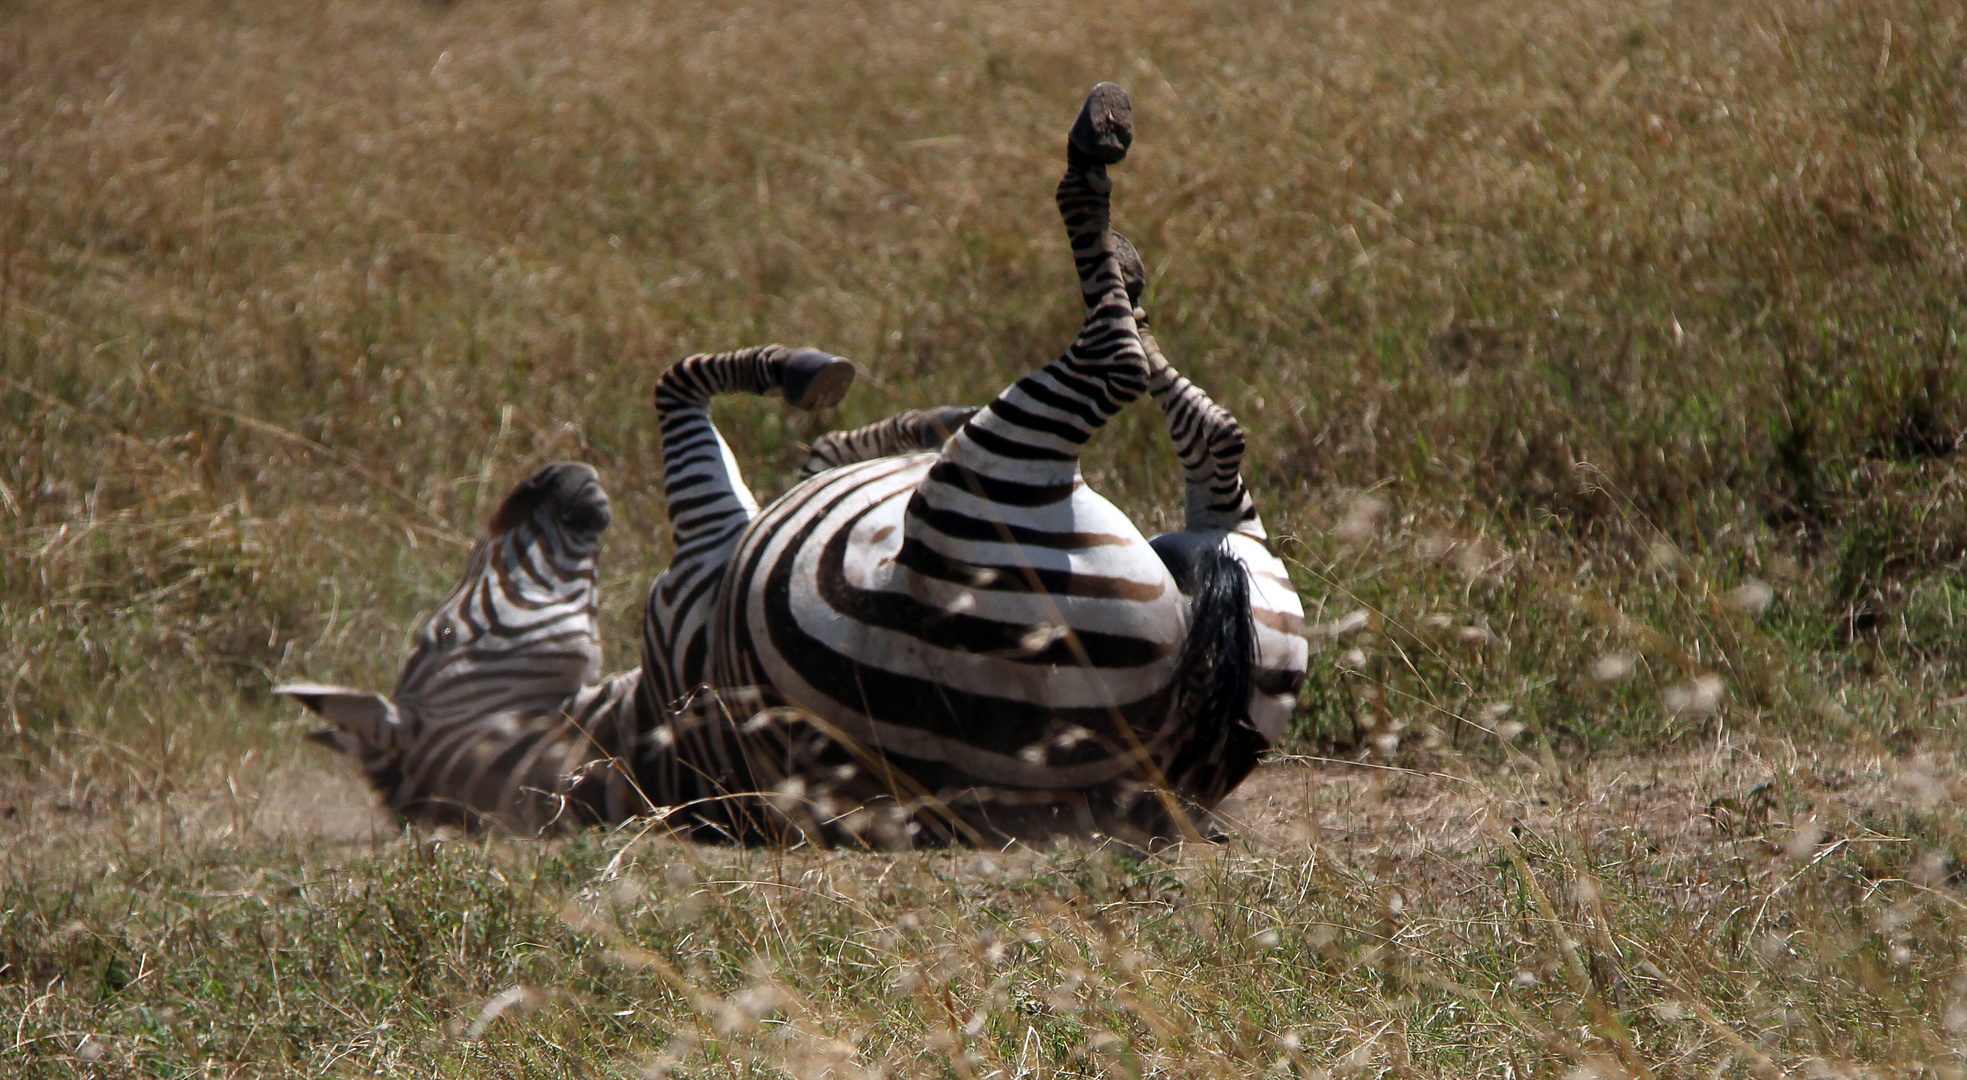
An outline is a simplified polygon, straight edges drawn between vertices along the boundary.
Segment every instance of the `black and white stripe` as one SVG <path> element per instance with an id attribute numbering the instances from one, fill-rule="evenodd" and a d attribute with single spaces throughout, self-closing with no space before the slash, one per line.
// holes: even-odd
<path id="1" fill-rule="evenodd" d="M 711 421 L 710 400 L 721 394 L 783 395 L 797 407 L 815 410 L 837 403 L 852 382 L 855 370 L 849 362 L 815 350 L 768 345 L 721 353 L 692 355 L 675 364 L 660 378 L 655 394 L 664 458 L 664 490 L 673 541 L 672 562 L 651 587 L 645 612 L 643 654 L 647 707 L 660 714 L 705 682 L 710 617 L 717 607 L 716 589 L 740 535 L 758 513 L 757 503 L 743 482 L 730 449 Z"/>
<path id="2" fill-rule="evenodd" d="M 912 843 L 911 828 L 943 841 L 1091 826 L 1165 835 L 1185 829 L 1175 797 L 1206 808 L 1246 772 L 1264 741 L 1249 719 L 1255 601 L 1242 565 L 1218 548 L 1189 561 L 1186 599 L 1170 567 L 1126 517 L 1082 482 L 1077 455 L 1090 436 L 1151 385 L 1151 364 L 1128 284 L 1125 245 L 1109 229 L 1109 165 L 1124 158 L 1132 124 L 1124 93 L 1102 84 L 1075 124 L 1057 197 L 1078 270 L 1087 317 L 1070 349 L 966 418 L 950 411 L 902 417 L 816 444 L 808 479 L 760 512 L 707 413 L 717 393 L 778 393 L 807 409 L 836 401 L 852 376 L 851 364 L 823 353 L 770 346 L 685 359 L 664 376 L 657 392 L 676 559 L 652 589 L 645 616 L 644 671 L 569 692 L 556 707 L 480 717 L 478 742 L 394 738 L 373 756 L 403 764 L 441 756 L 417 796 L 540 821 L 611 819 L 654 808 L 731 839 L 853 834 Z M 1163 401 L 1171 423 L 1214 404 L 1177 387 Z M 1228 531 L 1263 540 L 1253 512 Z M 528 802 L 517 793 L 552 787 L 555 797 Z M 500 792 L 475 782 L 504 768 Z M 1212 487 L 1208 507 L 1219 514 L 1225 494 Z M 890 448 L 903 454 L 847 463 Z"/>

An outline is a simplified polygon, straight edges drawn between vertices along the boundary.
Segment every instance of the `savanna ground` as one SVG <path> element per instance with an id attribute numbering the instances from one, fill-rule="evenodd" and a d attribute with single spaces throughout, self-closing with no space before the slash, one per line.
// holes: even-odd
<path id="1" fill-rule="evenodd" d="M 1960 1076 L 1967 1036 L 1961 711 L 1967 704 L 1967 489 L 1957 453 L 1967 406 L 1958 342 L 1967 305 L 1967 28 L 1953 3 L 1411 1 L 1058 3 L 389 2 L 82 4 L 0 2 L 0 404 L 0 1070 L 11 1076 L 1252 1076 Z M 640 591 L 664 560 L 649 393 L 659 369 L 685 352 L 770 340 L 823 345 L 863 364 L 856 392 L 821 421 L 734 401 L 718 414 L 760 493 L 784 490 L 802 438 L 909 406 L 980 401 L 1068 340 L 1078 308 L 1050 194 L 1072 110 L 1102 77 L 1133 91 L 1140 137 L 1118 177 L 1118 220 L 1150 261 L 1155 324 L 1172 357 L 1242 417 L 1258 497 L 1314 615 L 1314 671 L 1288 751 L 1232 800 L 1232 843 L 1151 860 L 1089 844 L 999 853 L 744 852 L 684 845 L 639 827 L 541 844 L 403 832 L 268 690 L 292 676 L 387 687 L 414 621 L 441 596 L 490 504 L 534 462 L 573 456 L 597 465 L 617 500 L 603 574 L 614 665 L 630 665 Z M 1153 409 L 1139 406 L 1099 438 L 1087 475 L 1154 532 L 1178 515 L 1179 475 Z"/>

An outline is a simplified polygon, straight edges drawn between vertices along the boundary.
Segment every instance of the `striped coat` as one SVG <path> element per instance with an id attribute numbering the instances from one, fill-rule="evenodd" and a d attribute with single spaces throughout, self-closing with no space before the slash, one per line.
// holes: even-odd
<path id="1" fill-rule="evenodd" d="M 634 674 L 594 686 L 602 660 L 596 620 L 595 562 L 600 536 L 611 520 L 610 503 L 592 467 L 558 462 L 538 469 L 504 499 L 468 560 L 464 575 L 414 637 L 413 650 L 389 696 L 308 682 L 275 687 L 331 723 L 309 738 L 353 756 L 389 807 L 410 818 L 435 823 L 473 823 L 490 811 L 516 831 L 534 831 L 560 812 L 553 779 L 591 758 L 591 740 L 569 713 L 605 716 L 639 678 Z"/>
<path id="2" fill-rule="evenodd" d="M 418 802 L 392 796 L 392 806 L 465 805 L 522 828 L 578 819 L 616 820 L 646 808 L 679 815 L 708 835 L 785 840 L 791 833 L 898 843 L 1086 829 L 1178 835 L 1247 772 L 1267 740 L 1251 718 L 1265 696 L 1256 689 L 1291 659 L 1267 652 L 1257 625 L 1296 602 L 1263 600 L 1262 576 L 1274 565 L 1237 472 L 1242 437 L 1228 417 L 1161 361 L 1135 304 L 1139 257 L 1107 226 L 1112 185 L 1105 168 L 1123 158 L 1132 128 L 1124 93 L 1104 85 L 1089 98 L 1068 144 L 1068 168 L 1057 189 L 1087 316 L 1072 347 L 982 408 L 905 415 L 854 433 L 822 438 L 807 465 L 813 475 L 761 512 L 708 413 L 718 393 L 782 394 L 796 407 L 819 408 L 838 400 L 852 376 L 852 365 L 817 351 L 773 346 L 693 356 L 666 371 L 656 392 L 676 558 L 653 585 L 645 613 L 642 671 L 570 692 L 556 707 L 531 700 L 479 719 L 480 737 L 452 739 L 435 727 L 374 730 L 391 738 L 390 750 L 355 735 L 320 696 L 295 694 L 338 725 L 330 740 L 362 757 L 447 762 L 416 774 L 426 780 Z M 1113 505 L 1084 485 L 1078 451 L 1111 416 L 1146 390 L 1162 401 L 1190 472 L 1189 530 L 1201 543 L 1150 544 Z M 486 567 L 475 562 L 453 599 L 483 592 Z M 1232 558 L 1239 537 L 1271 561 L 1261 566 Z M 1193 465 L 1188 442 L 1205 446 Z"/>

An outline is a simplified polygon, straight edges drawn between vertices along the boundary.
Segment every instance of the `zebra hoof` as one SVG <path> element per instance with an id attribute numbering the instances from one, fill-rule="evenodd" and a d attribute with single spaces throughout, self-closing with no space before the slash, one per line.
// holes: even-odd
<path id="1" fill-rule="evenodd" d="M 1106 165 L 1118 163 L 1126 158 L 1133 136 L 1131 102 L 1125 91 L 1117 85 L 1109 82 L 1101 82 L 1091 91 L 1071 129 L 1069 137 L 1071 146 L 1096 163 Z"/>
<path id="2" fill-rule="evenodd" d="M 1130 302 L 1137 305 L 1145 288 L 1146 278 L 1144 263 L 1136 248 L 1119 232 L 1111 232 L 1115 247 L 1115 253 L 1119 268 Z"/>
<path id="3" fill-rule="evenodd" d="M 981 410 L 977 407 L 963 406 L 944 406 L 929 410 L 926 414 L 938 438 L 945 441 L 963 426 L 973 416 Z"/>
<path id="4" fill-rule="evenodd" d="M 855 378 L 855 367 L 850 361 L 807 347 L 795 351 L 787 358 L 781 384 L 787 402 L 797 408 L 808 411 L 816 411 L 833 406 L 843 399 Z"/>

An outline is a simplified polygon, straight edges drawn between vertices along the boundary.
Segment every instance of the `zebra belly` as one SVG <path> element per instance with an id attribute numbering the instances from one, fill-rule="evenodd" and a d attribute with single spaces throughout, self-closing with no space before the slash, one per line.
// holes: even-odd
<path id="1" fill-rule="evenodd" d="M 893 756 L 940 764 L 939 775 L 984 784 L 1066 789 L 1104 782 L 1136 768 L 1142 752 L 1158 764 L 1165 754 L 1174 668 L 1184 630 L 1185 604 L 1163 565 L 1125 515 L 1082 485 L 1062 503 L 1035 509 L 960 504 L 971 497 L 923 484 L 936 454 L 877 460 L 821 474 L 764 509 L 741 542 L 724 584 L 713 676 L 720 685 L 765 684 L 856 738 Z M 941 509 L 1013 519 L 1017 542 L 940 532 L 909 511 L 919 489 Z"/>

